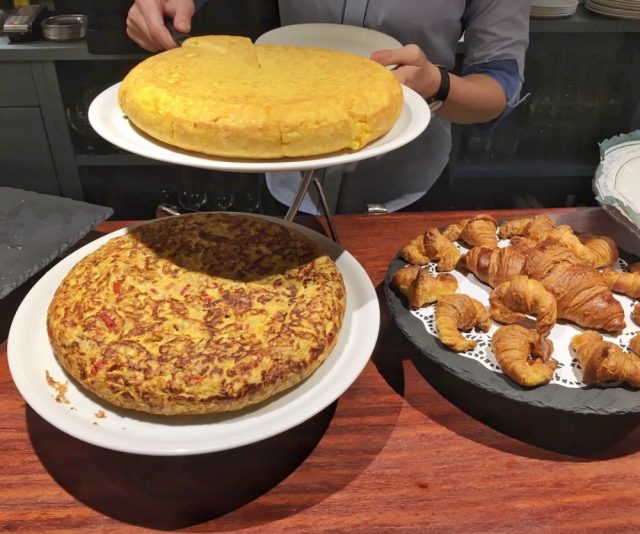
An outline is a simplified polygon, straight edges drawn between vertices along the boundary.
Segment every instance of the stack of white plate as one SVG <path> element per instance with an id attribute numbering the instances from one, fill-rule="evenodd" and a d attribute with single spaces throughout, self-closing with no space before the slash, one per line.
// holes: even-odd
<path id="1" fill-rule="evenodd" d="M 553 18 L 569 16 L 575 13 L 580 0 L 531 0 L 531 16 L 537 18 Z M 634 0 L 624 0 L 630 2 Z"/>
<path id="2" fill-rule="evenodd" d="M 596 13 L 613 17 L 635 20 L 640 20 L 640 0 L 586 0 L 585 6 L 590 10 Z"/>

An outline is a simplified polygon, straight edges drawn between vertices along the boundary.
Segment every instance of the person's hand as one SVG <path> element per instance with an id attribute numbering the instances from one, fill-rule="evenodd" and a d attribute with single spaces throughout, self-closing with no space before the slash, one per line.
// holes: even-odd
<path id="1" fill-rule="evenodd" d="M 152 52 L 176 47 L 177 45 L 165 25 L 164 18 L 172 19 L 175 30 L 182 33 L 188 33 L 191 28 L 191 22 L 195 9 L 193 0 L 136 0 L 129 11 L 127 19 L 127 33 L 130 38 L 143 48 Z"/>
<path id="2" fill-rule="evenodd" d="M 399 65 L 392 72 L 399 82 L 409 87 L 425 98 L 431 97 L 438 91 L 440 84 L 440 73 L 438 67 L 429 61 L 419 47 L 412 44 L 396 49 L 379 50 L 372 53 L 370 59 L 384 66 L 395 65 Z"/>

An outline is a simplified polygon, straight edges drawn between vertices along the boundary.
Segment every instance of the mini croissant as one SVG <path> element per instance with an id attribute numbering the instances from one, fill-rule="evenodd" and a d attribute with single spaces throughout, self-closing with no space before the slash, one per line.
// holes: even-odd
<path id="1" fill-rule="evenodd" d="M 457 279 L 452 275 L 447 273 L 441 274 L 437 276 L 432 276 L 428 271 L 417 266 L 405 266 L 397 271 L 393 277 L 392 282 L 400 291 L 404 295 L 408 298 L 410 307 L 415 309 L 420 308 L 437 301 L 440 297 L 455 293 L 458 287 Z"/>
<path id="2" fill-rule="evenodd" d="M 583 244 L 580 240 L 574 233 L 571 227 L 567 225 L 561 225 L 554 228 L 545 235 L 544 238 L 550 238 L 559 241 L 573 252 L 577 258 L 587 265 L 595 268 L 599 262 L 596 253 L 589 247 Z"/>
<path id="3" fill-rule="evenodd" d="M 437 271 L 453 271 L 459 259 L 461 254 L 454 244 L 442 235 L 437 228 L 429 228 L 424 235 L 424 250 L 431 259 L 438 260 Z"/>
<path id="4" fill-rule="evenodd" d="M 494 334 L 491 342 L 492 350 L 500 367 L 507 376 L 522 386 L 533 387 L 548 383 L 552 378 L 558 362 L 549 356 L 554 349 L 551 342 L 539 336 L 536 332 L 518 325 L 507 325 L 499 328 Z"/>
<path id="5" fill-rule="evenodd" d="M 481 214 L 468 221 L 461 231 L 460 238 L 472 247 L 481 246 L 492 248 L 496 248 L 498 244 L 496 233 L 497 228 L 497 224 L 494 218 L 489 215 Z"/>
<path id="6" fill-rule="evenodd" d="M 624 352 L 618 345 L 605 341 L 601 335 L 594 331 L 587 331 L 581 334 L 574 336 L 571 342 L 571 348 L 575 350 L 577 358 L 581 365 L 583 372 L 583 382 L 594 385 L 625 382 L 631 386 L 636 388 L 640 387 L 640 357 L 632 353 Z"/>
<path id="7" fill-rule="evenodd" d="M 530 238 L 536 241 L 540 240 L 541 236 L 545 235 L 555 227 L 553 222 L 547 215 L 538 215 L 532 218 L 517 219 L 505 222 L 500 228 L 498 234 L 501 239 L 508 239 L 514 236 L 521 236 Z"/>
<path id="8" fill-rule="evenodd" d="M 527 257 L 527 250 L 519 247 L 509 246 L 510 247 L 498 248 L 475 247 L 468 251 L 460 260 L 460 265 L 464 267 L 471 272 L 481 281 L 493 287 L 495 287 L 500 284 L 523 272 L 524 267 Z"/>
<path id="9" fill-rule="evenodd" d="M 633 336 L 629 343 L 629 348 L 635 355 L 640 356 L 640 332 Z"/>
<path id="10" fill-rule="evenodd" d="M 615 298 L 599 272 L 581 262 L 571 251 L 558 241 L 547 238 L 528 251 L 523 274 L 539 281 L 556 298 L 558 318 L 566 319 L 582 327 L 618 333 L 623 330 L 625 323 L 624 311 L 621 305 Z"/>
<path id="11" fill-rule="evenodd" d="M 411 240 L 411 242 L 404 247 L 401 252 L 401 257 L 408 263 L 412 265 L 425 265 L 429 263 L 430 259 L 426 254 L 424 246 L 424 237 L 422 233 Z"/>
<path id="12" fill-rule="evenodd" d="M 474 348 L 478 342 L 464 338 L 459 331 L 467 331 L 475 327 L 485 332 L 489 330 L 491 323 L 488 311 L 480 302 L 464 294 L 454 294 L 441 297 L 436 304 L 436 326 L 441 342 L 456 352 L 463 352 Z"/>
<path id="13" fill-rule="evenodd" d="M 493 319 L 501 323 L 514 323 L 525 319 L 525 314 L 533 314 L 537 316 L 536 331 L 543 336 L 547 336 L 555 324 L 557 315 L 556 301 L 553 295 L 547 291 L 541 283 L 522 275 L 518 275 L 499 285 L 493 290 L 490 296 L 490 313 Z"/>
<path id="14" fill-rule="evenodd" d="M 465 227 L 470 219 L 464 219 L 447 227 L 443 233 L 444 237 L 453 242 L 459 239 L 462 232 Z"/>
<path id="15" fill-rule="evenodd" d="M 640 303 L 636 303 L 631 313 L 631 318 L 633 322 L 637 325 L 640 325 Z"/>
<path id="16" fill-rule="evenodd" d="M 602 277 L 606 284 L 612 291 L 626 295 L 632 298 L 640 298 L 640 272 L 624 272 L 618 271 L 609 267 L 602 270 Z"/>
<path id="17" fill-rule="evenodd" d="M 606 236 L 601 236 L 588 234 L 584 234 L 579 236 L 580 241 L 592 251 L 596 260 L 594 267 L 599 268 L 610 266 L 617 262 L 619 256 L 618 249 L 616 243 L 610 238 Z M 632 273 L 631 269 L 628 270 Z"/>

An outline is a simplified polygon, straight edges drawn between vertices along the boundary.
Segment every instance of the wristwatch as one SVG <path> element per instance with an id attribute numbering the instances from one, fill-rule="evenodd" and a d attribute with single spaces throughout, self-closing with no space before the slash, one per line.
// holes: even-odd
<path id="1" fill-rule="evenodd" d="M 431 111 L 435 111 L 443 105 L 448 96 L 450 88 L 450 83 L 449 72 L 444 66 L 436 65 L 436 66 L 440 72 L 440 86 L 436 93 L 432 96 L 426 99 L 426 101 Z"/>

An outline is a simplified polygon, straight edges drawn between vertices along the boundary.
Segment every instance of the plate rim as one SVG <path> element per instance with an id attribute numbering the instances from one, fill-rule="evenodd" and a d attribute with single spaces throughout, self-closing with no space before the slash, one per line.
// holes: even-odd
<path id="1" fill-rule="evenodd" d="M 356 30 L 361 33 L 373 36 L 376 35 L 383 39 L 388 40 L 391 45 L 392 41 L 394 45 L 399 48 L 403 46 L 399 40 L 392 36 L 384 32 L 363 26 L 344 24 L 320 22 L 311 22 L 307 23 L 302 23 L 290 24 L 274 28 L 262 34 L 255 40 L 255 44 L 277 44 L 265 40 L 279 34 L 300 30 L 330 29 L 339 33 L 343 33 L 347 34 Z M 297 46 L 310 46 L 301 44 Z M 356 52 L 350 51 L 358 55 Z"/>
<path id="2" fill-rule="evenodd" d="M 617 191 L 617 179 L 621 168 L 627 163 L 638 156 L 633 155 L 634 150 L 640 156 L 640 130 L 631 133 L 618 135 L 600 142 L 600 161 L 594 173 L 592 185 L 596 201 L 618 222 L 635 235 L 640 237 L 640 214 L 629 205 L 627 198 Z M 616 159 L 620 157 L 621 151 L 630 152 L 619 165 Z M 610 186 L 617 194 L 617 196 L 607 194 L 607 187 L 612 180 L 614 184 Z"/>
<path id="3" fill-rule="evenodd" d="M 20 363 L 21 337 L 19 331 L 23 316 L 28 320 L 28 312 L 42 290 L 50 280 L 65 276 L 79 261 L 111 239 L 129 233 L 132 229 L 142 225 L 151 224 L 154 220 L 146 221 L 111 232 L 85 245 L 62 260 L 48 271 L 25 296 L 12 321 L 7 342 L 7 358 L 10 374 L 15 385 L 23 399 L 38 415 L 63 432 L 87 443 L 119 452 L 156 456 L 184 456 L 216 452 L 233 449 L 263 440 L 286 431 L 306 421 L 337 400 L 352 386 L 367 365 L 378 338 L 380 325 L 380 308 L 378 298 L 370 278 L 356 258 L 340 246 L 321 234 L 301 225 L 265 215 L 231 212 L 220 212 L 225 214 L 250 216 L 272 221 L 298 231 L 310 238 L 329 254 L 346 254 L 344 261 L 349 263 L 349 272 L 362 285 L 350 291 L 364 291 L 364 296 L 356 301 L 359 307 L 353 310 L 352 317 L 361 309 L 366 317 L 366 328 L 355 332 L 358 338 L 356 351 L 344 349 L 337 360 L 349 359 L 350 374 L 342 373 L 342 383 L 330 382 L 325 376 L 324 383 L 308 386 L 304 396 L 314 391 L 318 398 L 310 406 L 305 404 L 292 412 L 287 412 L 288 402 L 278 407 L 277 411 L 285 411 L 283 421 L 262 425 L 262 431 L 246 433 L 244 429 L 239 429 L 241 436 L 231 439 L 227 436 L 208 436 L 206 447 L 201 437 L 194 446 L 149 447 L 150 435 L 145 443 L 131 439 L 132 435 L 123 434 L 115 443 L 108 440 L 111 430 L 105 431 L 90 424 L 82 417 L 73 417 L 74 411 L 61 418 L 57 413 L 55 399 L 47 397 L 51 404 L 45 404 L 30 388 L 49 388 L 44 379 L 44 371 L 50 369 L 41 369 L 43 376 L 41 384 L 28 384 L 28 375 Z M 54 363 L 71 383 L 78 384 L 62 367 L 51 352 Z M 93 402 L 94 395 L 80 386 L 75 386 L 79 393 Z M 106 413 L 111 406 L 117 412 L 138 414 L 134 411 L 123 410 L 102 401 Z M 307 379 L 279 394 L 283 397 L 304 385 Z M 352 328 L 347 332 L 341 330 L 341 335 L 355 336 Z M 50 299 L 35 305 L 49 307 Z M 275 412 L 268 410 L 257 417 L 264 417 Z M 202 423 L 203 426 L 215 425 L 216 421 Z M 188 218 L 197 214 L 179 215 Z M 222 438 L 223 444 L 215 444 Z M 169 428 L 176 425 L 161 425 Z M 335 348 L 327 359 L 334 354 Z M 261 402 L 255 408 L 260 409 Z"/>
<path id="4" fill-rule="evenodd" d="M 555 410 L 575 415 L 599 415 L 622 416 L 640 412 L 640 391 L 623 386 L 607 388 L 590 387 L 584 388 L 566 388 L 556 384 L 548 384 L 535 388 L 526 388 L 516 384 L 503 374 L 491 371 L 473 359 L 461 357 L 443 345 L 437 338 L 426 331 L 422 322 L 411 313 L 398 294 L 392 283 L 393 273 L 406 264 L 398 252 L 390 263 L 385 277 L 384 286 L 385 300 L 395 323 L 402 333 L 421 354 L 451 374 L 471 385 L 513 401 L 544 409 Z M 622 396 L 626 402 L 623 409 L 615 408 L 612 402 L 618 400 L 613 396 Z M 621 250 L 621 257 L 635 257 Z"/>
<path id="5" fill-rule="evenodd" d="M 403 93 L 403 107 L 401 113 L 409 113 L 409 123 L 405 129 L 388 140 L 398 122 L 392 128 L 388 133 L 356 151 L 303 158 L 283 158 L 271 160 L 250 160 L 218 158 L 170 146 L 143 134 L 134 129 L 129 121 L 125 119 L 131 131 L 127 132 L 114 129 L 111 125 L 118 115 L 125 116 L 118 103 L 117 93 L 122 82 L 118 82 L 101 91 L 92 101 L 88 110 L 88 118 L 92 127 L 102 138 L 124 150 L 154 160 L 212 170 L 232 172 L 252 172 L 256 173 L 301 171 L 325 168 L 330 166 L 357 162 L 362 160 L 384 155 L 409 143 L 421 135 L 426 129 L 431 121 L 431 112 L 425 100 L 413 90 L 405 85 L 401 85 Z M 143 144 L 127 142 L 124 132 Z"/>

